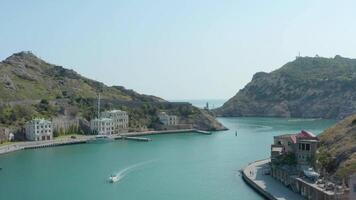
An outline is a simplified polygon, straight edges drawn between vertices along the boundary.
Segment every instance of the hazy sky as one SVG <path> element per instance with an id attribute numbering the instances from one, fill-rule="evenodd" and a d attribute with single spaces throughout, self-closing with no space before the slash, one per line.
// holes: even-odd
<path id="1" fill-rule="evenodd" d="M 298 52 L 303 56 L 313 56 L 317 54 L 321 56 L 332 57 L 337 54 L 347 57 L 356 57 L 356 1 L 298 0 L 299 1 L 273 0 L 266 1 L 258 0 L 232 1 L 186 0 L 169 1 L 141 0 L 112 1 L 66 0 L 57 1 L 39 0 L 0 0 L 0 56 L 1 60 L 18 51 L 29 50 L 49 62 L 73 69 L 85 76 L 92 78 L 110 85 L 121 85 L 142 93 L 152 94 L 168 99 L 198 99 L 207 98 L 226 99 L 232 96 L 247 83 L 251 80 L 253 73 L 260 71 L 271 71 L 294 59 Z"/>

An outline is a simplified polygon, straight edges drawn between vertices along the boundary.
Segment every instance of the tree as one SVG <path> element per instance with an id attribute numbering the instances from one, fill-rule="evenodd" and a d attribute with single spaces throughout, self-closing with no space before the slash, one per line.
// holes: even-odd
<path id="1" fill-rule="evenodd" d="M 332 161 L 332 157 L 330 153 L 323 147 L 322 147 L 318 149 L 320 150 L 319 151 L 316 156 L 316 161 L 317 166 L 320 170 L 323 175 L 325 175 L 327 170 L 330 168 Z"/>

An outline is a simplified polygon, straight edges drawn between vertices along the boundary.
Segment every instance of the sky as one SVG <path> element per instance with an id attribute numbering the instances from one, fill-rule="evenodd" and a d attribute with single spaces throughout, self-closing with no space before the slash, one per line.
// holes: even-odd
<path id="1" fill-rule="evenodd" d="M 41 58 L 51 63 L 75 70 L 81 74 L 109 85 L 120 85 L 142 93 L 155 95 L 169 100 L 180 99 L 227 99 L 233 96 L 250 81 L 254 73 L 261 71 L 270 72 L 293 60 L 300 52 L 301 56 L 314 56 L 333 57 L 337 55 L 355 58 L 356 48 L 356 11 L 356 1 L 302 0 L 295 1 L 277 0 L 270 1 L 264 0 L 218 0 L 125 0 L 63 0 L 59 1 L 37 0 L 0 0 L 0 61 L 18 51 L 31 51 Z"/>

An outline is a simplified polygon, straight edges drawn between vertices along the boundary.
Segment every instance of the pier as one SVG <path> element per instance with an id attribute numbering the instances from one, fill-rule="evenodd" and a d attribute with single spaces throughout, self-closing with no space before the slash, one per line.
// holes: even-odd
<path id="1" fill-rule="evenodd" d="M 87 139 L 78 139 L 80 140 L 66 141 L 62 141 L 46 143 L 36 144 L 22 147 L 24 148 L 22 149 L 34 149 L 50 147 L 60 146 L 69 145 L 78 144 L 82 144 L 87 142 Z"/>
<path id="2" fill-rule="evenodd" d="M 20 150 L 44 148 L 51 147 L 68 145 L 81 144 L 85 143 L 91 140 L 95 140 L 95 135 L 83 135 L 78 138 L 74 138 L 56 139 L 48 141 L 31 141 L 17 142 L 7 145 L 0 147 L 0 155 Z M 132 132 L 110 135 L 107 137 L 114 140 L 124 139 L 138 141 L 143 141 L 145 142 L 152 141 L 152 139 L 144 137 L 139 136 L 153 135 L 166 134 L 189 133 L 195 133 L 207 135 L 211 135 L 211 132 L 195 129 L 178 129 L 174 130 L 166 130 L 152 131 L 136 132 Z"/>
<path id="3" fill-rule="evenodd" d="M 264 173 L 269 167 L 270 159 L 266 159 L 264 160 L 256 161 L 251 163 L 247 166 L 241 170 L 243 180 L 251 187 L 259 193 L 266 198 L 270 200 L 303 200 L 304 198 L 298 194 L 289 189 L 273 178 L 271 176 Z"/>
<path id="4" fill-rule="evenodd" d="M 123 139 L 128 140 L 141 141 L 145 142 L 152 141 L 152 139 L 151 138 L 139 137 L 123 137 Z"/>

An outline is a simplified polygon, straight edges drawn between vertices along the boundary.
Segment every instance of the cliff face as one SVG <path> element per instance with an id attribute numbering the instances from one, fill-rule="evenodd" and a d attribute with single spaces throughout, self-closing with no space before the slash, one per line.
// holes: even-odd
<path id="1" fill-rule="evenodd" d="M 293 61 L 286 64 L 279 69 L 270 73 L 259 72 L 254 75 L 251 82 L 249 83 L 233 97 L 222 106 L 213 111 L 219 116 L 262 116 L 285 117 L 320 118 L 342 118 L 356 112 L 356 95 L 355 91 L 356 85 L 356 59 L 350 59 L 337 56 L 333 58 L 309 57 L 300 57 Z"/>
<path id="2" fill-rule="evenodd" d="M 326 168 L 330 174 L 335 175 L 339 177 L 343 177 L 347 178 L 350 174 L 356 173 L 356 115 L 352 115 L 337 123 L 337 124 L 332 127 L 328 129 L 318 136 L 320 139 L 321 145 L 321 149 L 323 149 L 326 154 L 328 160 Z"/>
<path id="3" fill-rule="evenodd" d="M 8 126 L 15 125 L 21 125 L 27 120 L 35 116 L 47 117 L 51 117 L 59 115 L 68 115 L 81 117 L 88 120 L 94 116 L 97 94 L 100 93 L 102 98 L 102 109 L 109 109 L 118 108 L 131 112 L 130 121 L 132 127 L 153 127 L 157 120 L 156 114 L 161 110 L 177 115 L 184 121 L 189 121 L 197 128 L 201 128 L 207 130 L 220 130 L 224 128 L 216 119 L 197 108 L 187 103 L 175 103 L 167 101 L 155 96 L 140 94 L 132 90 L 128 90 L 121 86 L 107 86 L 100 82 L 86 78 L 74 71 L 56 65 L 50 64 L 34 55 L 30 52 L 21 52 L 12 55 L 0 63 L 0 123 Z"/>

